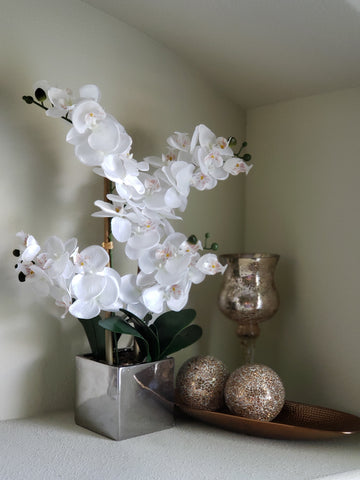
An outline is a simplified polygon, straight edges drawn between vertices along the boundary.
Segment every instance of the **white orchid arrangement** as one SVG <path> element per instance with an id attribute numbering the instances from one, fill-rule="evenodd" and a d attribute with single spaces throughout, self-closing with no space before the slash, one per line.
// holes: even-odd
<path id="1" fill-rule="evenodd" d="M 51 86 L 46 82 L 35 84 L 35 99 L 31 96 L 22 97 L 28 104 L 33 103 L 46 110 L 46 115 L 67 120 L 72 126 L 65 139 L 75 147 L 75 156 L 105 180 L 106 192 L 105 199 L 94 202 L 99 209 L 93 216 L 103 217 L 108 224 L 108 233 L 103 246 L 93 245 L 80 250 L 76 238 L 64 241 L 53 235 L 40 245 L 33 236 L 22 232 L 18 233 L 19 245 L 13 252 L 17 259 L 16 267 L 20 281 L 30 282 L 40 295 L 52 297 L 56 304 L 64 309 L 63 317 L 68 313 L 82 321 L 93 350 L 99 351 L 99 335 L 91 339 L 91 331 L 105 328 L 117 335 L 124 333 L 133 335 L 146 361 L 161 358 L 196 341 L 201 335 L 200 327 L 190 324 L 195 316 L 194 310 L 183 310 L 187 303 L 191 285 L 201 283 L 207 276 L 225 272 L 225 268 L 211 250 L 217 250 L 217 243 L 207 246 L 209 234 L 205 235 L 204 245 L 193 235 L 188 236 L 175 231 L 170 221 L 182 219 L 178 214 L 185 211 L 191 189 L 204 190 L 213 189 L 219 181 L 240 173 L 248 173 L 250 154 L 240 155 L 246 141 L 237 154 L 231 148 L 236 142 L 234 138 L 217 137 L 206 125 L 198 125 L 192 135 L 176 132 L 167 139 L 168 149 L 161 157 L 149 156 L 138 162 L 131 152 L 132 140 L 122 125 L 99 104 L 100 92 L 96 85 L 86 85 L 80 88 L 78 94 Z M 125 245 L 125 255 L 138 264 L 138 273 L 121 276 L 111 265 L 112 239 Z M 100 317 L 100 312 L 109 312 L 104 319 Z M 44 106 L 48 99 L 50 107 Z"/>

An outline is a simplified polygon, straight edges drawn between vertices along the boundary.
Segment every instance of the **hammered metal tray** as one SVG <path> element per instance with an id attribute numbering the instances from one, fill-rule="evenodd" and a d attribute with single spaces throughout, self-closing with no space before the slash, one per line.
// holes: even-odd
<path id="1" fill-rule="evenodd" d="M 271 422 L 255 420 L 233 415 L 226 411 L 218 412 L 209 411 L 190 408 L 183 405 L 177 405 L 179 409 L 187 415 L 206 423 L 225 429 L 240 433 L 268 438 L 294 440 L 319 440 L 347 436 L 358 433 L 360 433 L 360 418 L 354 415 L 323 407 L 305 404 L 292 401 L 285 401 L 284 407 L 278 416 Z"/>

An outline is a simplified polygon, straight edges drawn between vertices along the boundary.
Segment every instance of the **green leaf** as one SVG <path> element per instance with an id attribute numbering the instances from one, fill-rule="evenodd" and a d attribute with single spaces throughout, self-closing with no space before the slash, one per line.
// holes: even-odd
<path id="1" fill-rule="evenodd" d="M 166 358 L 169 355 L 189 346 L 197 341 L 201 338 L 202 332 L 202 328 L 198 325 L 190 325 L 185 328 L 176 335 L 167 347 L 161 354 L 160 359 Z"/>
<path id="2" fill-rule="evenodd" d="M 166 348 L 177 334 L 187 326 L 195 319 L 196 315 L 195 310 L 191 309 L 185 309 L 178 312 L 172 311 L 168 311 L 158 317 L 155 321 L 153 325 L 157 328 L 159 341 L 160 345 L 160 351 L 166 350 Z"/>
<path id="3" fill-rule="evenodd" d="M 133 336 L 137 336 L 138 334 L 137 330 L 133 327 L 129 325 L 127 321 L 121 317 L 115 315 L 111 315 L 111 316 L 106 318 L 99 321 L 99 325 L 105 329 L 109 330 L 116 333 L 132 335 Z"/>
<path id="4" fill-rule="evenodd" d="M 150 327 L 150 328 L 153 332 L 156 337 L 159 338 L 158 330 L 155 324 L 151 324 Z"/>
<path id="5" fill-rule="evenodd" d="M 113 315 L 109 317 L 101 320 L 100 319 L 99 325 L 104 328 L 113 332 L 131 335 L 140 340 L 138 342 L 141 351 L 145 357 L 148 362 L 152 361 L 152 357 L 147 339 L 135 328 L 130 325 L 124 318 L 117 316 Z"/>
<path id="6" fill-rule="evenodd" d="M 158 337 L 154 331 L 154 330 L 138 317 L 132 313 L 124 309 L 120 310 L 125 313 L 134 324 L 136 331 L 140 333 L 143 339 L 147 341 L 149 348 L 149 350 L 152 361 L 156 361 L 159 360 L 160 352 L 160 346 Z"/>
<path id="7" fill-rule="evenodd" d="M 100 316 L 89 319 L 78 319 L 82 325 L 85 331 L 91 350 L 92 354 L 99 360 L 105 359 L 105 336 L 103 328 L 99 324 Z"/>

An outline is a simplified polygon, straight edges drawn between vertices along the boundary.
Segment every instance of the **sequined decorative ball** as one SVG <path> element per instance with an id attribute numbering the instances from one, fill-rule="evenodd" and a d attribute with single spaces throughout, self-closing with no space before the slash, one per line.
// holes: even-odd
<path id="1" fill-rule="evenodd" d="M 183 364 L 178 373 L 176 380 L 176 398 L 177 402 L 192 408 L 213 411 L 221 408 L 224 404 L 224 388 L 229 372 L 223 362 L 211 356 L 208 355 L 204 356 L 197 356 L 191 358 Z"/>
<path id="2" fill-rule="evenodd" d="M 280 413 L 285 401 L 285 390 L 281 380 L 277 373 L 267 366 L 258 364 L 253 364 L 240 367 L 231 374 L 226 383 L 224 392 L 225 402 L 231 413 L 248 418 L 266 421 L 271 421 Z"/>

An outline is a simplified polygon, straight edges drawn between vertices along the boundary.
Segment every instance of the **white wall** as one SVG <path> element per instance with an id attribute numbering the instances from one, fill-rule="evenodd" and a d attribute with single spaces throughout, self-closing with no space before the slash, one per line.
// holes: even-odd
<path id="1" fill-rule="evenodd" d="M 249 110 L 247 118 L 247 136 L 256 164 L 253 174 L 247 178 L 246 193 L 245 250 L 272 251 L 281 255 L 277 273 L 281 302 L 279 313 L 263 327 L 257 350 L 257 360 L 268 364 L 277 370 L 283 379 L 287 390 L 287 398 L 360 413 L 359 351 L 360 323 L 359 307 L 360 289 L 359 275 L 360 263 L 359 247 L 360 243 L 359 209 L 360 201 L 360 138 L 359 131 L 360 87 L 324 95 L 320 95 Z"/>
<path id="2" fill-rule="evenodd" d="M 102 242 L 102 222 L 88 215 L 94 211 L 93 202 L 102 196 L 102 181 L 73 157 L 73 148 L 64 141 L 68 126 L 65 122 L 46 118 L 42 111 L 23 102 L 22 95 L 31 94 L 34 81 L 45 79 L 59 86 L 76 88 L 85 83 L 96 83 L 103 92 L 102 102 L 106 109 L 115 115 L 133 137 L 135 158 L 162 153 L 167 136 L 176 130 L 191 132 L 197 123 L 205 123 L 219 135 L 233 135 L 241 137 L 244 131 L 244 113 L 219 95 L 193 70 L 172 53 L 143 34 L 77 0 L 1 0 L 0 47 L 1 73 L 0 79 L 1 209 L 0 223 L 2 238 L 0 250 L 2 269 L 0 281 L 0 419 L 28 416 L 39 412 L 72 407 L 73 402 L 74 356 L 87 350 L 85 337 L 78 322 L 71 317 L 60 320 L 41 305 L 34 302 L 32 297 L 14 276 L 14 259 L 11 254 L 17 230 L 32 232 L 41 241 L 53 233 L 65 238 L 77 235 L 82 246 Z M 224 252 L 241 250 L 242 198 L 242 178 L 231 179 L 216 191 L 193 195 L 182 231 L 201 235 L 209 230 Z M 198 308 L 198 317 L 205 330 L 204 337 L 199 346 L 188 349 L 178 356 L 178 364 L 198 351 L 216 354 L 231 363 L 237 351 L 231 352 L 231 345 L 237 345 L 231 325 L 221 321 L 216 302 L 220 279 L 211 279 L 208 283 L 194 288 L 190 303 Z M 118 252 L 118 264 L 124 262 Z M 226 332 L 219 338 L 219 330 Z"/>

